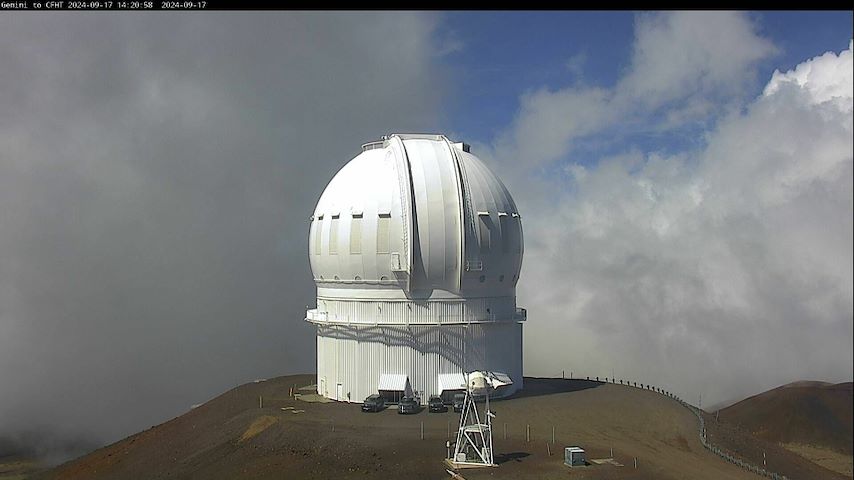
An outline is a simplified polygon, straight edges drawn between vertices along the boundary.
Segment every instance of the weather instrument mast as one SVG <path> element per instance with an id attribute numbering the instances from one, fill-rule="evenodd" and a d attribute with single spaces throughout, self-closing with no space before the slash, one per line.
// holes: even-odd
<path id="1" fill-rule="evenodd" d="M 478 466 L 497 466 L 494 462 L 491 420 L 496 416 L 490 411 L 489 402 L 489 396 L 497 388 L 514 383 L 508 376 L 500 372 L 476 371 L 467 374 L 466 395 L 461 413 L 459 428 L 453 456 L 451 463 L 455 465 Z M 481 418 L 475 399 L 485 397 L 485 414 Z"/>

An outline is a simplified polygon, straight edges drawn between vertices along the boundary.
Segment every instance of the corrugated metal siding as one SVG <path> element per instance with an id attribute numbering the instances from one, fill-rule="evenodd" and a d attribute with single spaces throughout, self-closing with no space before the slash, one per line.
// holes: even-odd
<path id="1" fill-rule="evenodd" d="M 499 323 L 444 326 L 333 326 L 319 325 L 317 335 L 318 393 L 340 401 L 360 402 L 369 395 L 376 392 L 381 374 L 407 374 L 413 389 L 421 395 L 422 403 L 426 403 L 431 395 L 440 393 L 438 374 L 480 370 L 492 370 L 507 373 L 514 381 L 513 390 L 522 386 L 522 360 L 521 339 L 522 325 L 517 323 Z M 338 398 L 336 385 L 340 383 L 343 387 L 343 397 Z M 321 391 L 321 384 L 325 385 L 325 391 Z"/>
<path id="2" fill-rule="evenodd" d="M 369 324 L 390 324 L 394 325 L 500 321 L 513 321 L 516 310 L 515 297 L 497 297 L 444 301 L 439 300 L 422 302 L 400 301 L 370 301 L 336 300 L 318 297 L 318 311 L 327 321 L 334 322 Z"/>

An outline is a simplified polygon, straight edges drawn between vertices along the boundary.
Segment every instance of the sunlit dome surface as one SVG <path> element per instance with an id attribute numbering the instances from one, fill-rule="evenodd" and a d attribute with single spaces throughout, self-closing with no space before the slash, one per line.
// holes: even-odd
<path id="1" fill-rule="evenodd" d="M 402 295 L 419 298 L 468 295 L 513 295 L 521 266 L 523 243 L 520 217 L 512 198 L 503 183 L 462 143 L 453 143 L 440 135 L 392 135 L 382 140 L 364 145 L 362 152 L 344 166 L 332 179 L 322 194 L 314 211 L 309 240 L 311 268 L 319 290 L 348 289 L 350 296 L 364 298 Z"/>

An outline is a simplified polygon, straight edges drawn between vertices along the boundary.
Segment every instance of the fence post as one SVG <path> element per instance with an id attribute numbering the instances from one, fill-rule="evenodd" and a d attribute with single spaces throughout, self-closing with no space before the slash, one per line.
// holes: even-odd
<path id="1" fill-rule="evenodd" d="M 530 426 L 528 423 L 526 426 L 526 442 L 530 442 Z"/>

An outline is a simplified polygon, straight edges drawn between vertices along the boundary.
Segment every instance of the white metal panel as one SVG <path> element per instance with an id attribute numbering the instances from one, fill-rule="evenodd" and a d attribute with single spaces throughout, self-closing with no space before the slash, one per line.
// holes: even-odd
<path id="1" fill-rule="evenodd" d="M 503 372 L 490 372 L 500 386 L 508 385 L 514 383 L 510 376 Z"/>
<path id="2" fill-rule="evenodd" d="M 438 388 L 439 394 L 446 390 L 464 390 L 466 387 L 466 381 L 463 373 L 446 373 L 444 374 L 438 374 L 438 381 L 439 383 Z"/>
<path id="3" fill-rule="evenodd" d="M 458 289 L 460 269 L 459 263 L 461 244 L 460 208 L 458 186 L 453 159 L 447 142 L 422 139 L 413 139 L 404 141 L 411 166 L 413 191 L 416 202 L 417 228 L 419 247 L 416 251 L 419 257 L 413 260 L 420 269 L 416 272 L 414 288 L 430 289 L 437 288 L 453 291 Z"/>
<path id="4" fill-rule="evenodd" d="M 396 167 L 393 158 L 387 159 L 384 149 L 365 151 L 344 166 L 333 178 L 322 194 L 315 209 L 314 220 L 318 225 L 313 228 L 311 265 L 315 281 L 346 287 L 347 283 L 335 282 L 335 276 L 344 281 L 354 282 L 356 278 L 378 281 L 382 277 L 393 278 L 387 255 L 377 255 L 377 234 L 379 214 L 387 215 L 387 232 L 386 251 L 405 251 L 401 238 L 402 213 Z M 345 242 L 352 243 L 350 231 L 354 219 L 353 212 L 361 215 L 359 222 L 361 228 L 360 253 L 351 253 Z M 332 214 L 339 214 L 336 231 L 332 233 Z M 338 240 L 337 253 L 330 253 L 331 240 Z"/>
<path id="5" fill-rule="evenodd" d="M 470 200 L 473 209 L 478 215 L 475 235 L 472 241 L 466 243 L 466 249 L 478 249 L 476 253 L 466 252 L 466 258 L 479 258 L 482 263 L 479 270 L 468 272 L 463 278 L 462 290 L 471 292 L 484 291 L 513 291 L 519 276 L 523 251 L 523 238 L 517 209 L 505 186 L 476 156 L 465 152 L 458 152 L 465 169 L 469 185 Z M 504 221 L 507 230 L 502 230 L 501 213 L 516 221 Z"/>

